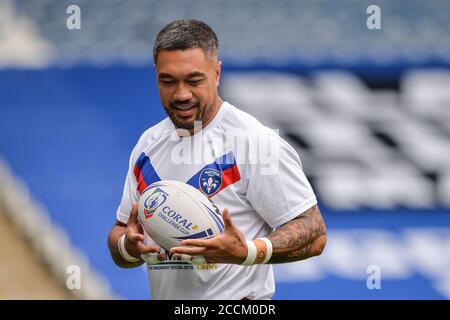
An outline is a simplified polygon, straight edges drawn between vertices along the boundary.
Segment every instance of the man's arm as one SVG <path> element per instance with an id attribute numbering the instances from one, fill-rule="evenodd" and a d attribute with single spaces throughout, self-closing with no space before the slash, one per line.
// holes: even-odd
<path id="1" fill-rule="evenodd" d="M 304 212 L 266 237 L 272 242 L 273 250 L 272 256 L 268 263 L 283 263 L 297 261 L 321 254 L 326 243 L 326 230 L 325 225 L 317 205 Z M 243 234 L 232 221 L 227 209 L 224 209 L 222 215 L 225 225 L 225 229 L 223 233 L 210 239 L 195 239 L 183 240 L 182 244 L 188 247 L 175 247 L 170 250 L 173 254 L 203 255 L 207 262 L 242 264 L 246 259 L 248 252 L 246 240 Z M 263 261 L 264 256 L 257 259 Z"/>
<path id="2" fill-rule="evenodd" d="M 133 268 L 141 265 L 145 262 L 140 258 L 142 254 L 156 252 L 160 252 L 160 248 L 156 246 L 148 246 L 144 244 L 144 239 L 143 230 L 137 219 L 137 204 L 134 202 L 127 225 L 117 221 L 108 235 L 108 245 L 113 260 L 119 267 L 126 268 Z M 125 234 L 125 238 L 124 245 L 127 252 L 132 256 L 141 259 L 136 262 L 130 262 L 124 259 L 120 253 L 118 247 L 119 238 Z"/>
<path id="3" fill-rule="evenodd" d="M 121 255 L 118 249 L 118 243 L 119 239 L 122 235 L 126 233 L 127 226 L 117 220 L 116 223 L 113 227 L 109 234 L 108 239 L 108 244 L 111 255 L 113 260 L 119 267 L 124 268 L 131 268 L 136 267 L 141 265 L 145 262 L 142 260 L 132 263 L 125 260 Z"/>
<path id="4" fill-rule="evenodd" d="M 266 237 L 272 242 L 273 248 L 273 252 L 269 263 L 283 263 L 296 261 L 306 259 L 310 257 L 320 255 L 323 251 L 327 241 L 326 231 L 326 227 L 317 204 L 289 222 L 285 224 Z"/>

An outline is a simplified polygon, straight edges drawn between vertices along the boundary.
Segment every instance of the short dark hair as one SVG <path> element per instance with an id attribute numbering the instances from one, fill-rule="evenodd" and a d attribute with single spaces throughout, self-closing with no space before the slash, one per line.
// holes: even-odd
<path id="1" fill-rule="evenodd" d="M 197 20 L 189 19 L 183 19 L 174 21 L 166 25 L 158 34 L 155 41 L 153 49 L 153 55 L 154 63 L 156 63 L 158 53 L 162 50 L 184 50 L 192 48 L 199 48 L 203 50 L 205 54 L 213 55 L 217 55 L 219 44 L 217 37 L 213 30 L 205 23 Z"/>

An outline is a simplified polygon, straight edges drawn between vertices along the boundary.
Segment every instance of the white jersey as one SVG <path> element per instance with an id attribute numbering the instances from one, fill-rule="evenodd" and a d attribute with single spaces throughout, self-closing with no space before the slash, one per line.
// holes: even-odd
<path id="1" fill-rule="evenodd" d="M 213 120 L 202 130 L 191 136 L 179 137 L 171 120 L 167 118 L 144 132 L 131 154 L 123 195 L 117 214 L 117 221 L 127 223 L 133 202 L 137 202 L 141 192 L 151 183 L 161 180 L 175 180 L 185 182 L 197 188 L 207 195 L 221 211 L 227 207 L 235 225 L 241 230 L 247 239 L 251 240 L 268 235 L 274 228 L 291 220 L 317 203 L 315 195 L 303 172 L 300 159 L 295 150 L 272 130 L 262 125 L 257 119 L 224 101 Z M 214 264 L 194 265 L 174 259 L 171 255 L 167 255 L 167 261 L 147 266 L 153 299 L 270 299 L 274 293 L 275 289 L 273 270 L 271 264 L 257 265 L 248 267 L 232 264 Z M 146 244 L 154 244 L 147 234 Z"/>

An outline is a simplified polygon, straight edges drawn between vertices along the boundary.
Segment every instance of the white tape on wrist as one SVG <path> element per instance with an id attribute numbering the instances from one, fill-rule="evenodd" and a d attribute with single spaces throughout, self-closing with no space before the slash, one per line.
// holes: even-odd
<path id="1" fill-rule="evenodd" d="M 255 262 L 257 254 L 257 250 L 256 246 L 254 242 L 249 240 L 246 240 L 248 251 L 247 256 L 245 260 L 241 265 L 244 266 L 251 266 Z"/>
<path id="2" fill-rule="evenodd" d="M 272 255 L 273 250 L 273 246 L 271 240 L 266 237 L 262 237 L 264 238 L 257 238 L 260 240 L 264 241 L 266 245 L 266 254 L 265 258 L 262 263 L 262 264 L 266 264 L 270 259 Z"/>
<path id="3" fill-rule="evenodd" d="M 132 256 L 126 251 L 125 246 L 125 234 L 124 234 L 119 238 L 118 245 L 119 252 L 122 257 L 122 258 L 131 263 L 139 261 L 140 259 Z"/>

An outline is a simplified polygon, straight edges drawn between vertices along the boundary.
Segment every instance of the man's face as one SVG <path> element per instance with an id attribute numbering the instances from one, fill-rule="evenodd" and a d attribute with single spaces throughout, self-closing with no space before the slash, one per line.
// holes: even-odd
<path id="1" fill-rule="evenodd" d="M 217 88 L 220 76 L 220 62 L 215 58 L 206 56 L 202 49 L 198 48 L 192 48 L 184 50 L 162 50 L 158 53 L 156 67 L 158 83 L 158 88 L 161 101 L 169 117 L 177 128 L 190 129 L 194 129 L 194 121 L 202 121 L 203 126 L 210 122 L 215 114 L 215 109 L 218 97 Z"/>

